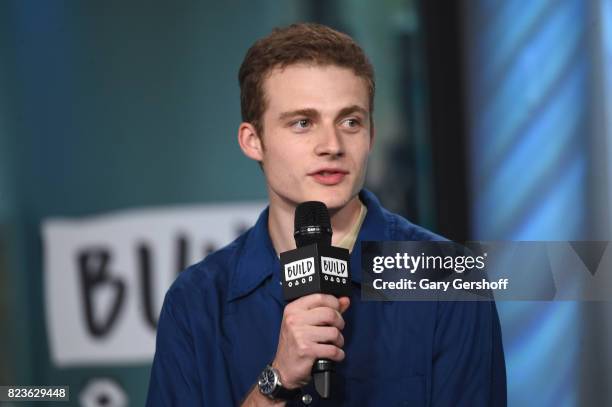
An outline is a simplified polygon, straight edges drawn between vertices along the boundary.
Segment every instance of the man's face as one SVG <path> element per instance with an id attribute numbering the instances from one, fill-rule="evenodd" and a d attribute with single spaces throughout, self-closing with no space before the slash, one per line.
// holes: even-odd
<path id="1" fill-rule="evenodd" d="M 304 201 L 315 200 L 324 202 L 330 210 L 342 208 L 357 195 L 364 182 L 368 155 L 372 143 L 367 83 L 348 69 L 335 66 L 297 64 L 281 69 L 274 69 L 264 82 L 264 91 L 268 106 L 263 116 L 262 163 L 268 186 L 270 201 L 285 205 L 296 205 Z"/>

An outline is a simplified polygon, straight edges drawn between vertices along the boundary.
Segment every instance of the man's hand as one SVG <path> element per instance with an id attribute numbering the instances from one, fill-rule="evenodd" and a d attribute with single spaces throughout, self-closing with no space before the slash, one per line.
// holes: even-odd
<path id="1" fill-rule="evenodd" d="M 342 361 L 345 356 L 343 349 L 344 338 L 341 332 L 344 327 L 344 320 L 341 314 L 349 307 L 350 301 L 348 297 L 337 298 L 331 295 L 323 294 L 313 294 L 299 298 L 285 306 L 277 350 L 272 366 L 279 370 L 283 386 L 290 389 L 304 386 L 310 381 L 312 367 L 315 360 L 320 359 L 328 359 L 338 362 Z"/>

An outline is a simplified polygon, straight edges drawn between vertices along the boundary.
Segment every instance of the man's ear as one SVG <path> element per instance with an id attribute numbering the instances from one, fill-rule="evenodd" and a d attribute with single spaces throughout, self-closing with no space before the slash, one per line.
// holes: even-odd
<path id="1" fill-rule="evenodd" d="M 255 128 L 251 123 L 244 122 L 240 124 L 238 131 L 238 142 L 243 153 L 248 157 L 256 161 L 261 162 L 263 159 L 263 144 Z"/>
<path id="2" fill-rule="evenodd" d="M 374 144 L 376 133 L 376 129 L 373 120 L 372 121 L 370 131 L 370 138 L 369 151 L 371 152 L 372 149 Z"/>

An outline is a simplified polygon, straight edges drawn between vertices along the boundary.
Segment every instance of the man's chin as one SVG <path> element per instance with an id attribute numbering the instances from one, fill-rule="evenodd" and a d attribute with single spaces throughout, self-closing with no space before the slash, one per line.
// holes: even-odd
<path id="1" fill-rule="evenodd" d="M 295 195 L 292 196 L 287 193 L 283 199 L 283 194 L 275 194 L 278 199 L 285 200 L 295 206 L 307 201 L 319 201 L 324 203 L 332 214 L 344 208 L 358 194 L 358 190 L 354 192 L 349 188 L 342 186 L 343 187 L 310 188 L 307 190 L 302 190 Z"/>
<path id="2" fill-rule="evenodd" d="M 324 191 L 318 194 L 314 194 L 316 197 L 310 200 L 322 201 L 325 204 L 330 212 L 335 212 L 345 207 L 351 200 L 354 196 L 347 191 Z"/>

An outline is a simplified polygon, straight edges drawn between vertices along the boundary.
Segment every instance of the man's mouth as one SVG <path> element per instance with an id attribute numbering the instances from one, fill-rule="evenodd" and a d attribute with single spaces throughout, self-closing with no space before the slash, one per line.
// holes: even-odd
<path id="1" fill-rule="evenodd" d="M 327 169 L 323 169 L 325 170 L 318 171 L 314 173 L 310 174 L 316 182 L 325 185 L 334 185 L 338 184 L 343 181 L 348 172 L 341 170 Z"/>

